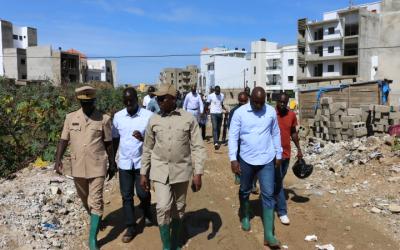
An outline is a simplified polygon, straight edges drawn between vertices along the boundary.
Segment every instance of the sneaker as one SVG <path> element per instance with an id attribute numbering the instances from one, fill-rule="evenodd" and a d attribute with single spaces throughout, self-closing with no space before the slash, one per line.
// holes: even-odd
<path id="1" fill-rule="evenodd" d="M 125 233 L 122 238 L 122 242 L 124 243 L 128 243 L 134 239 L 137 233 L 136 228 L 135 230 L 136 225 L 134 226 L 128 227 Z"/>
<path id="2" fill-rule="evenodd" d="M 282 224 L 287 225 L 291 224 L 290 223 L 290 221 L 287 215 L 282 215 L 284 216 L 279 216 L 279 218 Z"/>
<path id="3" fill-rule="evenodd" d="M 220 147 L 221 146 L 217 143 L 215 143 L 214 146 L 215 150 L 218 150 Z"/>

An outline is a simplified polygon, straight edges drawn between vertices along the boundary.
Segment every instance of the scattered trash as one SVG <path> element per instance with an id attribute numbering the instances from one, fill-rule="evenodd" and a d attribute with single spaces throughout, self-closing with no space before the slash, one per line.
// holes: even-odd
<path id="1" fill-rule="evenodd" d="M 316 235 L 308 235 L 305 237 L 305 241 L 309 241 L 309 242 L 313 241 L 317 241 L 318 239 Z"/>
<path id="2" fill-rule="evenodd" d="M 287 245 L 282 245 L 282 249 L 289 249 Z"/>
<path id="3" fill-rule="evenodd" d="M 335 250 L 335 247 L 331 244 L 326 244 L 324 245 L 316 245 L 315 247 L 319 250 Z"/>
<path id="4" fill-rule="evenodd" d="M 44 230 L 54 230 L 58 229 L 58 226 L 54 224 L 50 223 L 44 223 L 41 225 Z"/>
<path id="5" fill-rule="evenodd" d="M 40 168 L 47 167 L 50 163 L 46 161 L 44 161 L 41 157 L 37 157 L 37 158 L 33 164 L 34 167 Z"/>

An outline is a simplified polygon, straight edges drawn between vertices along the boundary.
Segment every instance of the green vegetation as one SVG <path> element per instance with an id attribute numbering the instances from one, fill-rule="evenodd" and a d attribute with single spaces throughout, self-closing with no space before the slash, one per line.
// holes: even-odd
<path id="1" fill-rule="evenodd" d="M 30 162 L 34 161 L 37 157 L 41 157 L 45 160 L 50 161 L 54 160 L 56 148 L 60 135 L 66 114 L 80 108 L 75 98 L 74 89 L 79 85 L 71 85 L 61 88 L 52 86 L 48 84 L 29 86 L 17 86 L 4 83 L 0 78 L 0 177 L 4 177 L 17 170 L 26 166 Z M 96 103 L 99 110 L 112 115 L 123 106 L 122 101 L 122 88 L 115 89 L 105 84 L 96 84 L 95 86 L 98 90 Z"/>

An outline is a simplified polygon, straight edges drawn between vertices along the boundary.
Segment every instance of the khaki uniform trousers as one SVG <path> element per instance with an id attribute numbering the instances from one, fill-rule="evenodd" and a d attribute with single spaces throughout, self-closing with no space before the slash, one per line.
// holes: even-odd
<path id="1" fill-rule="evenodd" d="M 104 208 L 103 195 L 103 191 L 104 187 L 105 177 L 85 178 L 74 177 L 74 182 L 79 196 L 83 203 L 83 205 L 89 214 L 95 214 L 101 216 L 103 215 Z"/>
<path id="2" fill-rule="evenodd" d="M 169 224 L 172 218 L 178 218 L 182 219 L 185 211 L 186 203 L 186 198 L 189 181 L 185 182 L 172 184 L 167 183 L 165 184 L 155 181 L 154 180 L 153 185 L 155 192 L 157 217 L 157 221 L 159 225 Z"/>

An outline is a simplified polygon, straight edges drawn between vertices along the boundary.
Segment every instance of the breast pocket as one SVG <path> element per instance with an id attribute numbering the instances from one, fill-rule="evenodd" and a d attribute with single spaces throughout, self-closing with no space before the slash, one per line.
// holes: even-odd
<path id="1" fill-rule="evenodd" d="M 73 123 L 69 125 L 69 127 L 70 133 L 71 133 L 75 134 L 80 132 L 81 131 L 81 127 L 80 124 L 76 123 Z"/>
<path id="2" fill-rule="evenodd" d="M 190 137 L 190 128 L 187 126 L 183 127 L 180 127 L 175 129 L 175 139 L 178 141 L 189 141 Z"/>
<path id="3" fill-rule="evenodd" d="M 97 137 L 102 136 L 103 129 L 101 124 L 97 124 L 89 126 L 89 130 L 92 136 L 93 137 Z"/>

